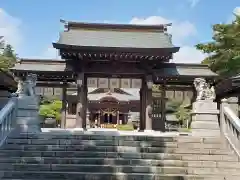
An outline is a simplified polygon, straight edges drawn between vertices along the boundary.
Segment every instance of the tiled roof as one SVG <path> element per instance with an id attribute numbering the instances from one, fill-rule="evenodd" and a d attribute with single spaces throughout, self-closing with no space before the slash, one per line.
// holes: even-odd
<path id="1" fill-rule="evenodd" d="M 13 69 L 11 70 L 28 71 L 66 71 L 66 64 L 64 60 L 53 60 L 49 59 L 43 60 L 45 59 L 36 60 L 32 60 L 24 59 L 17 63 L 16 63 L 14 67 L 10 69 Z"/>
<path id="2" fill-rule="evenodd" d="M 178 76 L 194 76 L 198 77 L 217 76 L 217 74 L 212 71 L 205 65 L 193 64 L 163 63 L 161 69 L 157 70 L 156 68 L 155 73 L 158 76 L 167 76 L 171 77 Z M 31 60 L 23 59 L 12 68 L 12 69 L 22 71 L 38 71 L 42 72 L 47 71 L 67 71 L 66 62 L 63 60 L 45 60 L 41 59 L 37 60 Z M 135 91 L 133 90 L 129 89 L 131 90 L 129 91 Z"/>
<path id="3" fill-rule="evenodd" d="M 129 25 L 124 25 L 104 24 L 96 26 L 96 24 L 92 23 L 85 24 L 83 23 L 77 28 L 68 28 L 68 30 L 61 33 L 58 43 L 59 44 L 71 45 L 75 46 L 110 47 L 115 47 L 138 48 L 169 48 L 173 47 L 171 40 L 171 36 L 165 32 L 163 30 L 162 26 L 146 26 L 145 29 L 143 25 L 130 25 L 135 27 L 128 27 Z"/>
<path id="4" fill-rule="evenodd" d="M 209 76 L 218 76 L 218 75 L 209 69 L 206 65 L 192 64 L 176 64 L 172 63 L 170 64 L 165 63 L 166 67 L 161 68 L 163 69 L 156 70 L 156 75 L 161 76 L 181 76 L 194 76 L 198 77 Z"/>

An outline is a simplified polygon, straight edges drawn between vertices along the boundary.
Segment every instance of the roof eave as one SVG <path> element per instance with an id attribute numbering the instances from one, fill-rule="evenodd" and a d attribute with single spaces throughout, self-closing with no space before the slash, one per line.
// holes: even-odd
<path id="1" fill-rule="evenodd" d="M 117 52 L 115 51 L 124 52 L 134 52 L 138 53 L 145 52 L 153 52 L 155 53 L 163 51 L 167 51 L 173 53 L 175 53 L 179 51 L 180 47 L 174 47 L 176 46 L 161 48 L 144 48 L 126 47 L 109 47 L 91 46 L 82 46 L 66 44 L 56 43 L 52 43 L 54 48 L 61 50 L 61 49 L 72 50 L 90 51 L 92 51 L 90 50 L 102 52 L 107 51 L 112 51 Z"/>
<path id="2" fill-rule="evenodd" d="M 18 62 L 19 63 L 26 63 L 24 62 L 29 63 L 33 63 L 31 62 L 36 63 L 40 62 L 49 63 L 65 63 L 65 60 L 63 59 L 36 59 L 24 58 L 20 58 Z"/>

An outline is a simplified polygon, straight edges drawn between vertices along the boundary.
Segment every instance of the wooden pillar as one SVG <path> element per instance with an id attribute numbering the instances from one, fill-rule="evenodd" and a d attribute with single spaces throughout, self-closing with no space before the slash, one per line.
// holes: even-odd
<path id="1" fill-rule="evenodd" d="M 77 99 L 76 122 L 76 127 L 79 128 L 86 128 L 86 120 L 87 102 L 87 85 L 86 76 L 85 78 L 84 73 L 79 73 L 78 77 L 77 78 Z"/>
<path id="2" fill-rule="evenodd" d="M 161 118 L 160 125 L 158 130 L 162 131 L 160 132 L 165 132 L 165 128 L 166 116 L 166 100 L 167 102 L 166 93 L 166 82 L 164 82 L 164 84 L 162 86 L 161 96 L 162 100 L 161 101 Z"/>
<path id="3" fill-rule="evenodd" d="M 145 112 L 145 131 L 152 131 L 152 98 L 153 100 L 152 95 L 152 88 L 153 84 L 152 80 L 152 76 L 147 76 L 146 79 L 145 83 L 144 83 L 146 87 L 145 89 L 144 87 L 145 91 L 146 96 L 145 94 L 146 99 L 144 100 L 146 100 L 145 109 L 146 109 Z"/>
<path id="4" fill-rule="evenodd" d="M 90 124 L 91 113 L 87 107 L 86 118 L 86 127 L 90 127 L 90 126 L 91 122 Z"/>
<path id="5" fill-rule="evenodd" d="M 98 124 L 99 128 L 101 124 L 101 112 L 102 111 L 98 110 Z"/>
<path id="6" fill-rule="evenodd" d="M 68 87 L 64 86 L 62 89 L 62 102 L 61 117 L 61 128 L 65 128 L 66 126 L 66 116 L 67 102 L 67 88 Z M 64 83 L 65 86 L 67 84 Z"/>
<path id="7" fill-rule="evenodd" d="M 145 109 L 146 105 L 146 85 L 145 87 L 144 82 L 143 80 L 142 87 L 139 92 L 140 96 L 140 119 L 139 130 L 141 131 L 145 129 L 145 117 L 146 107 Z"/>
<path id="8" fill-rule="evenodd" d="M 117 125 L 119 125 L 119 111 L 118 110 L 116 115 L 117 117 Z"/>

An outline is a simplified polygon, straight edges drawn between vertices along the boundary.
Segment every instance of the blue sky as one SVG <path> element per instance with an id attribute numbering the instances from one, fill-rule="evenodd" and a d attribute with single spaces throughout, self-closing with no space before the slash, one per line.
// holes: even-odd
<path id="1" fill-rule="evenodd" d="M 199 62 L 204 56 L 202 53 L 198 52 L 193 48 L 194 44 L 211 40 L 212 33 L 211 26 L 216 23 L 225 22 L 229 21 L 232 17 L 232 13 L 235 8 L 240 6 L 239 0 L 149 0 L 86 0 L 88 1 L 80 0 L 30 0 L 0 0 L 0 35 L 4 35 L 7 41 L 12 43 L 20 57 L 39 58 L 56 58 L 56 53 L 52 46 L 52 42 L 57 40 L 59 31 L 63 28 L 59 20 L 62 19 L 75 21 L 94 22 L 125 23 L 158 24 L 159 23 L 173 22 L 173 27 L 169 30 L 172 32 L 175 44 L 182 47 L 180 52 L 176 56 L 174 61 L 179 62 Z"/>

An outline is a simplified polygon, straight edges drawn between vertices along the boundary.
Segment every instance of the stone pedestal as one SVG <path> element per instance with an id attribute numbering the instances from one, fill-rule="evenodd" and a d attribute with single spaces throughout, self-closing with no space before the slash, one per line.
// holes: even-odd
<path id="1" fill-rule="evenodd" d="M 19 96 L 18 99 L 17 105 L 18 107 L 17 112 L 17 116 L 15 124 L 15 130 L 13 131 L 14 135 L 16 133 L 37 133 L 41 132 L 40 121 L 39 115 L 38 112 L 39 111 L 38 98 L 33 96 Z"/>
<path id="2" fill-rule="evenodd" d="M 203 101 L 198 101 L 193 103 L 192 118 L 191 129 L 192 127 L 192 135 L 194 136 L 205 137 L 220 136 L 220 130 L 219 123 L 218 119 L 219 111 L 217 108 L 217 103 L 213 102 L 210 100 L 201 100 Z"/>

